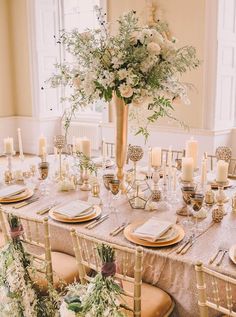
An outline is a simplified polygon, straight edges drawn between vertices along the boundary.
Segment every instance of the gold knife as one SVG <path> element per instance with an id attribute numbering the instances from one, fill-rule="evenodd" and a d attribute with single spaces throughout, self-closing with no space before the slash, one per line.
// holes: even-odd
<path id="1" fill-rule="evenodd" d="M 87 227 L 87 229 L 92 229 L 93 228 L 104 221 L 108 219 L 109 215 L 106 216 L 94 223 Z"/>

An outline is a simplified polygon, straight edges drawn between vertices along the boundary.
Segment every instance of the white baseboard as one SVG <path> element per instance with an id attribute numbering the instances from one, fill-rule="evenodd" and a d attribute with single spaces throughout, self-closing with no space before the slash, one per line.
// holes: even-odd
<path id="1" fill-rule="evenodd" d="M 233 151 L 233 156 L 236 157 L 236 146 L 233 141 L 236 139 L 236 129 L 229 129 L 213 131 L 214 130 L 194 129 L 186 130 L 179 128 L 169 127 L 165 126 L 162 126 L 154 128 L 150 131 L 150 135 L 146 145 L 143 136 L 136 136 L 130 133 L 129 132 L 128 141 L 131 144 L 142 145 L 145 147 L 154 146 L 158 146 L 168 149 L 170 145 L 174 149 L 180 150 L 184 149 L 186 141 L 193 136 L 197 140 L 199 141 L 199 157 L 202 157 L 203 153 L 206 152 L 209 154 L 214 154 L 217 147 L 223 145 L 231 147 Z M 102 137 L 108 142 L 114 142 L 115 136 L 115 128 L 114 124 L 111 123 L 107 124 L 102 124 Z"/>
<path id="2" fill-rule="evenodd" d="M 47 138 L 48 144 L 48 152 L 53 154 L 53 136 L 61 133 L 61 129 L 60 118 L 44 118 L 24 117 L 18 116 L 16 117 L 8 117 L 0 118 L 0 139 L 10 136 L 14 138 L 14 143 L 15 151 L 18 151 L 18 147 L 17 128 L 21 129 L 23 148 L 24 153 L 33 154 L 38 154 L 38 141 L 39 137 L 43 134 Z M 3 142 L 0 143 L 0 153 L 4 152 L 3 151 Z"/>
<path id="3" fill-rule="evenodd" d="M 212 154 L 214 153 L 217 146 L 224 145 L 231 147 L 233 151 L 233 156 L 236 157 L 236 142 L 232 141 L 236 139 L 236 128 L 234 129 L 216 130 L 218 131 L 199 129 L 192 129 L 189 131 L 179 128 L 161 126 L 152 129 L 151 134 L 146 145 L 142 136 L 135 136 L 129 133 L 128 140 L 129 143 L 142 145 L 147 148 L 149 146 L 160 146 L 167 149 L 170 145 L 174 149 L 183 149 L 185 145 L 186 140 L 192 136 L 199 141 L 200 146 L 199 151 L 199 158 L 205 152 Z M 3 151 L 3 138 L 10 136 L 14 138 L 15 150 L 18 151 L 17 128 L 21 128 L 24 153 L 37 154 L 38 150 L 38 139 L 41 134 L 46 135 L 48 142 L 48 152 L 53 153 L 53 137 L 56 135 L 61 133 L 61 122 L 60 118 L 45 118 L 23 117 L 5 117 L 0 119 L 0 155 Z M 114 123 L 101 124 L 101 138 L 105 139 L 108 142 L 114 142 L 115 138 L 115 128 Z"/>

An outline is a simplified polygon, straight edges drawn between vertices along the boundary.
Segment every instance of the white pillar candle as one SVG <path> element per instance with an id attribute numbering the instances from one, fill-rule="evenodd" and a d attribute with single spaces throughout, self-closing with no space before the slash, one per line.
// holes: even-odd
<path id="1" fill-rule="evenodd" d="M 103 159 L 106 159 L 107 155 L 107 146 L 104 139 L 103 138 L 102 145 L 102 155 Z"/>
<path id="2" fill-rule="evenodd" d="M 24 155 L 23 152 L 23 148 L 22 143 L 21 130 L 19 127 L 17 130 L 18 134 L 18 138 L 19 150 L 19 154 L 22 159 Z"/>
<path id="3" fill-rule="evenodd" d="M 4 154 L 11 155 L 15 154 L 14 153 L 14 147 L 13 138 L 9 137 L 7 138 L 5 138 L 4 141 Z"/>
<path id="4" fill-rule="evenodd" d="M 152 154 L 151 158 L 152 158 L 151 160 L 153 168 L 154 167 L 159 167 L 161 166 L 161 162 L 162 150 L 160 147 L 155 147 L 153 148 L 152 149 Z"/>
<path id="5" fill-rule="evenodd" d="M 204 158 L 203 157 L 201 164 L 201 186 L 204 187 L 207 181 L 207 160 Z"/>
<path id="6" fill-rule="evenodd" d="M 198 168 L 197 167 L 198 155 L 198 141 L 194 140 L 193 137 L 191 139 L 186 141 L 186 157 L 192 157 L 193 159 L 194 169 Z"/>
<path id="7" fill-rule="evenodd" d="M 76 138 L 75 139 L 75 152 L 78 152 L 76 151 L 81 152 L 82 151 L 81 142 L 82 138 L 78 137 Z"/>
<path id="8" fill-rule="evenodd" d="M 191 182 L 193 179 L 194 166 L 194 162 L 192 157 L 183 157 L 182 160 L 182 180 L 187 182 Z"/>
<path id="9" fill-rule="evenodd" d="M 81 143 L 81 152 L 86 156 L 89 158 L 91 157 L 91 144 L 90 140 L 85 138 L 86 139 L 82 139 L 80 145 Z"/>
<path id="10" fill-rule="evenodd" d="M 228 168 L 229 164 L 226 162 L 222 160 L 219 160 L 217 163 L 216 180 L 218 182 L 227 182 L 228 174 Z"/>
<path id="11" fill-rule="evenodd" d="M 46 155 L 47 141 L 46 139 L 42 134 L 39 139 L 39 156 L 43 156 L 44 152 L 44 147 L 45 149 L 45 153 Z"/>

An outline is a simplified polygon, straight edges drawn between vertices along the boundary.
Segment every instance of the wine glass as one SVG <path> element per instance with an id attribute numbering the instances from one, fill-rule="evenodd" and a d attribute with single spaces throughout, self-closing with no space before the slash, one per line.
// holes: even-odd
<path id="1" fill-rule="evenodd" d="M 40 186 L 41 192 L 42 194 L 47 195 L 48 193 L 47 179 L 49 171 L 49 163 L 47 162 L 41 162 L 40 164 L 39 162 L 38 169 L 41 182 L 42 181 Z"/>
<path id="2" fill-rule="evenodd" d="M 111 196 L 110 187 L 109 185 L 110 181 L 114 180 L 115 178 L 115 174 L 111 173 L 107 173 L 109 174 L 104 174 L 103 177 L 103 182 L 106 189 L 108 190 L 109 194 L 108 201 L 108 205 L 103 206 L 105 207 L 109 207 L 107 208 L 111 209 Z"/>
<path id="3" fill-rule="evenodd" d="M 113 196 L 113 199 L 114 201 L 118 199 L 119 195 L 118 195 L 120 191 L 120 180 L 114 179 L 109 182 L 110 193 L 111 192 Z M 118 215 L 117 213 L 117 209 L 115 205 L 115 201 L 113 205 L 111 208 L 111 212 L 114 214 L 116 223 L 119 223 Z"/>
<path id="4" fill-rule="evenodd" d="M 184 186 L 181 188 L 183 200 L 185 204 L 187 219 L 183 221 L 183 225 L 189 226 L 192 225 L 192 220 L 191 222 L 190 215 L 192 214 L 190 208 L 191 202 L 191 198 L 193 194 L 194 196 L 196 189 L 196 187 L 192 185 L 190 187 L 190 185 L 188 186 Z"/>
<path id="5" fill-rule="evenodd" d="M 192 194 L 190 199 L 191 201 L 192 211 L 195 215 L 200 211 L 203 206 L 204 198 L 204 194 L 199 192 L 197 193 Z M 195 217 L 196 221 L 196 228 L 195 226 L 196 233 L 203 231 L 201 230 L 203 229 L 199 227 L 198 218 L 199 217 Z"/>

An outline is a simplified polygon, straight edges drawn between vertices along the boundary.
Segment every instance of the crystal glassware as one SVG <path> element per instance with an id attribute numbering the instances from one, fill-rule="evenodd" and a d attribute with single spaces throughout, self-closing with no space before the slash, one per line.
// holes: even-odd
<path id="1" fill-rule="evenodd" d="M 127 155 L 129 159 L 133 162 L 134 166 L 134 181 L 136 178 L 136 170 L 137 162 L 141 160 L 143 156 L 144 153 L 142 147 L 140 146 L 135 145 L 133 146 L 130 145 L 128 148 L 128 152 Z"/>
<path id="2" fill-rule="evenodd" d="M 111 173 L 107 173 L 109 174 L 104 174 L 103 177 L 103 182 L 105 187 L 108 191 L 109 192 L 108 203 L 108 204 L 104 206 L 109 208 L 110 210 L 111 208 L 111 195 L 109 183 L 113 180 L 115 179 L 115 174 Z"/>
<path id="3" fill-rule="evenodd" d="M 201 209 L 203 206 L 204 198 L 204 194 L 202 193 L 195 193 L 190 196 L 191 203 L 193 215 L 198 213 Z M 199 226 L 197 214 L 195 218 L 196 220 L 196 225 L 195 229 L 197 233 L 200 232 L 201 232 L 201 228 Z"/>
<path id="4" fill-rule="evenodd" d="M 189 186 L 183 186 L 182 189 L 181 187 L 183 200 L 185 204 L 185 207 L 187 218 L 184 222 L 183 220 L 183 224 L 187 226 L 192 225 L 192 220 L 191 222 L 190 215 L 192 214 L 190 208 L 191 203 L 191 199 L 192 195 L 194 195 L 196 191 L 196 186 L 190 184 Z"/>
<path id="5" fill-rule="evenodd" d="M 58 149 L 59 153 L 59 180 L 62 180 L 62 163 L 61 159 L 62 153 L 62 149 L 65 147 L 66 143 L 65 136 L 61 135 L 56 135 L 54 138 L 54 146 Z"/>
<path id="6" fill-rule="evenodd" d="M 38 169 L 41 182 L 42 181 L 40 186 L 41 192 L 41 193 L 46 195 L 48 191 L 48 188 L 46 180 L 48 178 L 49 170 L 49 163 L 47 162 L 41 162 L 40 164 L 39 162 Z"/>
<path id="7" fill-rule="evenodd" d="M 117 209 L 115 204 L 115 200 L 117 200 L 119 196 L 120 188 L 120 180 L 116 179 L 114 179 L 109 182 L 109 184 L 110 192 L 112 193 L 114 202 L 113 206 L 111 207 L 111 211 L 113 212 L 115 217 L 115 221 L 118 223 L 119 221 L 117 213 Z"/>

